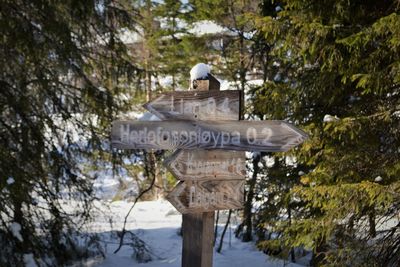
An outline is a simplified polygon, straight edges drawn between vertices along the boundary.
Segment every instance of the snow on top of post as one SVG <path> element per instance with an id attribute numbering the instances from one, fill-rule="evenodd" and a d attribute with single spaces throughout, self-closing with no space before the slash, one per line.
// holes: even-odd
<path id="1" fill-rule="evenodd" d="M 15 181 L 13 177 L 8 177 L 7 181 L 6 181 L 8 185 L 10 185 L 14 183 L 15 183 Z"/>
<path id="2" fill-rule="evenodd" d="M 204 63 L 197 63 L 190 71 L 190 78 L 193 82 L 193 80 L 201 79 L 205 79 L 210 72 L 210 66 Z"/>

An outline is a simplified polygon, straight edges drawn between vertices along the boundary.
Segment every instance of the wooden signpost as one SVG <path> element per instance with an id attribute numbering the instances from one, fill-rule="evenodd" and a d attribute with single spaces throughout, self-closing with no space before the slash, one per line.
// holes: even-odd
<path id="1" fill-rule="evenodd" d="M 241 209 L 243 206 L 244 194 L 244 179 L 230 180 L 213 180 L 206 180 L 194 181 L 190 180 L 179 183 L 167 197 L 167 198 L 176 209 L 183 214 L 187 213 L 204 212 L 219 210 L 236 209 Z"/>
<path id="2" fill-rule="evenodd" d="M 162 120 L 166 120 L 170 119 L 175 120 L 238 120 L 240 97 L 240 91 L 233 90 L 231 91 L 188 91 L 164 93 L 155 99 L 144 105 L 144 107 Z"/>
<path id="3" fill-rule="evenodd" d="M 178 150 L 168 158 L 164 163 L 170 172 L 178 179 L 182 181 L 193 180 L 208 180 L 212 179 L 219 180 L 244 179 L 246 172 L 245 160 L 242 152 L 217 150 L 196 150 L 192 151 L 186 150 Z"/>
<path id="4" fill-rule="evenodd" d="M 176 150 L 164 163 L 174 176 L 180 181 L 167 198 L 183 216 L 183 232 L 182 267 L 212 267 L 213 248 L 214 210 L 233 209 L 242 209 L 244 200 L 245 166 L 245 156 L 243 151 L 268 151 L 273 152 L 286 151 L 303 142 L 308 137 L 304 132 L 283 121 L 239 121 L 240 109 L 243 105 L 240 91 L 219 91 L 219 83 L 212 75 L 208 74 L 210 81 L 206 80 L 193 81 L 191 88 L 198 90 L 192 91 L 164 93 L 143 106 L 164 121 L 114 121 L 112 128 L 112 146 L 121 149 L 157 149 Z"/>
<path id="5" fill-rule="evenodd" d="M 112 134 L 112 146 L 123 149 L 163 149 L 167 150 L 180 149 L 218 149 L 248 151 L 262 151 L 279 152 L 286 151 L 295 146 L 303 142 L 306 138 L 306 134 L 300 130 L 283 121 L 150 121 L 118 121 L 113 123 Z"/>

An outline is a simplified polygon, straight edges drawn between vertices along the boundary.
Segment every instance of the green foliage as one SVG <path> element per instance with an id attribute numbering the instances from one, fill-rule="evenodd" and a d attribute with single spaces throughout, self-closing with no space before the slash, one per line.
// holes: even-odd
<path id="1" fill-rule="evenodd" d="M 106 141 L 108 137 L 107 131 L 116 110 L 125 103 L 119 97 L 125 91 L 115 84 L 120 79 L 129 80 L 138 70 L 131 64 L 127 49 L 118 37 L 118 28 L 135 26 L 133 10 L 129 3 L 123 1 L 2 1 L 0 13 L 0 60 L 2 68 L 0 79 L 0 193 L 0 262 L 0 266 L 24 266 L 23 256 L 31 253 L 40 265 L 63 266 L 80 257 L 90 254 L 90 244 L 81 248 L 76 242 L 82 242 L 80 228 L 91 216 L 94 175 L 85 171 L 85 166 L 99 164 L 109 157 Z M 20 224 L 22 239 L 17 237 L 11 228 L 13 224 Z M 71 212 L 64 204 L 70 201 L 78 204 L 70 204 Z M 48 262 L 38 260 L 48 258 Z M 102 252 L 97 248 L 95 253 Z"/>
<path id="2" fill-rule="evenodd" d="M 375 2 L 371 1 L 311 1 L 285 1 L 280 3 L 282 10 L 277 15 L 259 16 L 256 20 L 257 27 L 264 35 L 264 41 L 271 46 L 270 54 L 278 63 L 283 82 L 275 80 L 266 81 L 263 86 L 252 91 L 253 112 L 267 118 L 284 119 L 295 123 L 308 132 L 310 139 L 297 149 L 283 155 L 275 155 L 276 160 L 289 156 L 295 157 L 296 162 L 278 167 L 284 169 L 300 169 L 301 173 L 287 172 L 294 182 L 287 183 L 285 171 L 280 175 L 272 170 L 266 174 L 272 184 L 266 185 L 268 191 L 279 185 L 287 189 L 291 214 L 287 220 L 279 220 L 281 213 L 288 213 L 288 204 L 281 204 L 273 209 L 269 208 L 261 209 L 258 215 L 260 228 L 281 233 L 280 238 L 288 246 L 304 246 L 314 249 L 315 255 L 312 264 L 342 266 L 350 263 L 361 266 L 367 264 L 372 256 L 378 265 L 389 265 L 399 261 L 397 253 L 399 233 L 397 229 L 399 204 L 399 118 L 398 114 L 400 89 L 399 76 L 400 55 L 399 50 L 399 5 L 394 1 Z M 265 207 L 275 202 L 266 194 Z M 278 182 L 272 179 L 273 175 L 285 180 Z"/>

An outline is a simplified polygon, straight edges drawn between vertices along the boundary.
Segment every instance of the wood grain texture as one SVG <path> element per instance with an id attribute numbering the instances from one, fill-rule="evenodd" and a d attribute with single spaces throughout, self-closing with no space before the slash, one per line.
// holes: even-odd
<path id="1" fill-rule="evenodd" d="M 182 225 L 183 238 L 182 255 L 182 267 L 212 267 L 213 259 L 213 245 L 212 243 L 214 234 L 213 230 L 215 213 L 211 211 L 212 212 L 183 214 L 182 217 L 183 222 Z M 219 90 L 220 82 L 214 83 L 211 80 L 211 83 L 203 83 L 196 87 L 197 90 Z"/>
<path id="2" fill-rule="evenodd" d="M 212 265 L 213 252 L 214 220 L 214 212 L 208 212 L 204 213 L 196 213 L 184 214 L 182 220 L 183 235 L 182 258 L 182 267 L 211 267 Z"/>
<path id="3" fill-rule="evenodd" d="M 293 126 L 283 121 L 159 121 L 117 121 L 113 123 L 112 132 L 112 143 L 113 147 L 124 149 L 163 149 L 167 150 L 178 149 L 217 149 L 247 151 L 259 151 L 280 152 L 289 150 L 289 149 L 302 143 L 307 138 L 307 134 Z"/>
<path id="4" fill-rule="evenodd" d="M 167 198 L 175 208 L 183 214 L 188 213 L 207 212 L 216 210 L 233 209 L 240 209 L 243 207 L 244 197 L 244 186 L 245 180 L 241 179 L 242 180 L 215 180 L 189 181 L 179 182 L 173 190 L 168 194 Z"/>
<path id="5" fill-rule="evenodd" d="M 245 157 L 244 152 L 235 151 L 213 150 L 199 150 L 178 150 L 172 154 L 169 158 L 164 161 L 164 164 L 173 175 L 178 179 L 183 181 L 186 180 L 199 180 L 214 179 L 218 180 L 233 179 L 245 179 L 246 171 Z"/>
<path id="6" fill-rule="evenodd" d="M 234 90 L 229 90 L 227 91 L 184 91 L 164 93 L 153 100 L 145 104 L 144 107 L 162 120 L 174 119 L 175 120 L 239 120 L 239 111 L 240 91 Z"/>

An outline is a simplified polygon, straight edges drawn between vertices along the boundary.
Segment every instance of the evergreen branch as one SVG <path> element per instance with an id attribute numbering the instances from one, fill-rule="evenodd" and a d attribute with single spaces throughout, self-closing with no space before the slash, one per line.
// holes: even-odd
<path id="1" fill-rule="evenodd" d="M 134 207 L 141 197 L 152 189 L 155 182 L 156 176 L 154 172 L 151 172 L 149 167 L 146 163 L 145 165 L 145 170 L 148 175 L 151 173 L 153 178 L 149 186 L 139 194 L 136 198 L 134 202 L 130 208 L 124 219 L 124 222 L 122 232 L 120 238 L 120 242 L 119 246 L 114 252 L 115 255 L 121 248 L 123 244 L 124 236 L 126 233 L 127 232 L 126 227 L 127 221 L 130 214 Z M 144 153 L 146 158 L 147 153 L 145 152 Z M 151 156 L 150 159 L 152 158 Z"/>

